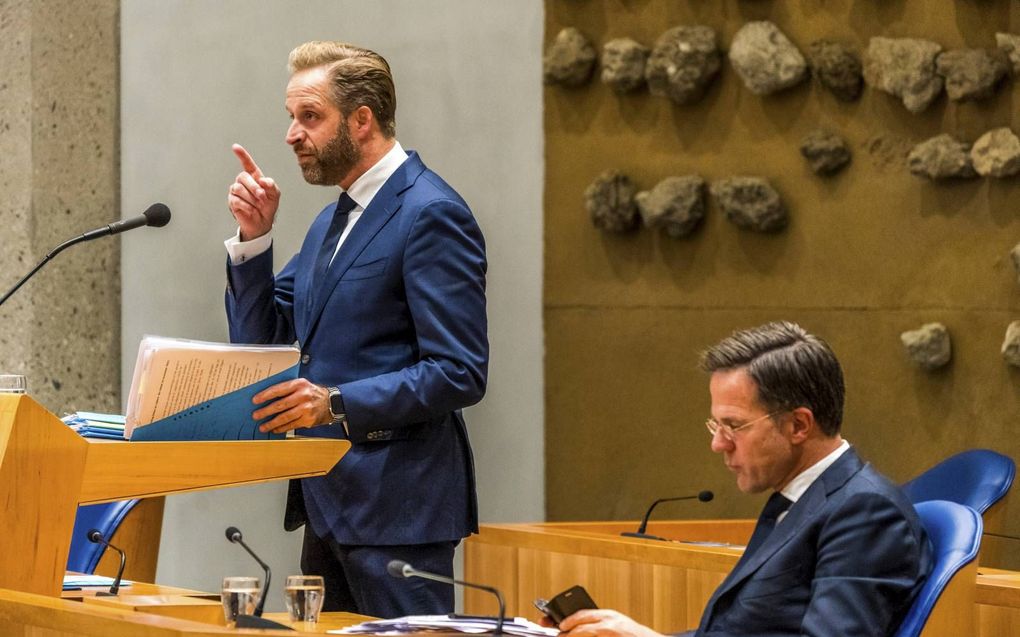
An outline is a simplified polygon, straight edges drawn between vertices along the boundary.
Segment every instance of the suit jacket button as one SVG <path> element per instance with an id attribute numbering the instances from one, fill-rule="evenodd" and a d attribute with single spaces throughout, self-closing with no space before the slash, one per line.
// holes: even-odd
<path id="1" fill-rule="evenodd" d="M 311 358 L 309 354 L 303 354 L 300 359 L 302 364 L 306 365 L 310 362 Z"/>

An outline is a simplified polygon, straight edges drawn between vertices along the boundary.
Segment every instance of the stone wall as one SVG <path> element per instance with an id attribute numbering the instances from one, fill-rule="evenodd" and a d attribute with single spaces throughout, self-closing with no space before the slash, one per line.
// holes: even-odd
<path id="1" fill-rule="evenodd" d="M 118 0 L 0 0 L 0 165 L 0 289 L 6 291 L 61 241 L 119 218 L 119 131 Z M 0 308 L 0 373 L 26 373 L 31 394 L 56 414 L 76 410 L 119 411 L 120 309 L 119 240 L 106 238 L 62 252 Z"/>
<path id="2" fill-rule="evenodd" d="M 813 80 L 764 97 L 746 87 L 728 58 L 700 102 L 681 106 L 643 90 L 621 95 L 601 81 L 597 70 L 583 87 L 546 86 L 544 103 L 546 166 L 545 204 L 546 474 L 548 519 L 638 519 L 653 499 L 713 489 L 718 497 L 712 503 L 679 503 L 655 510 L 658 518 L 757 517 L 763 498 L 738 494 L 732 475 L 709 449 L 707 377 L 696 369 L 697 353 L 734 330 L 778 319 L 794 320 L 828 340 L 844 365 L 848 385 L 844 435 L 863 455 L 896 481 L 904 481 L 956 451 L 985 446 L 1020 459 L 1015 423 L 1020 407 L 1020 370 L 1007 364 L 999 352 L 1009 324 L 1020 317 L 1020 291 L 1009 253 L 1020 239 L 1019 180 L 985 178 L 936 183 L 912 174 L 906 157 L 913 146 L 943 132 L 970 143 L 995 127 L 1019 128 L 1020 83 L 1015 76 L 984 101 L 957 102 L 942 96 L 922 113 L 910 113 L 897 98 L 868 86 L 857 101 L 844 102 Z M 713 28 L 726 52 L 745 23 L 773 21 L 802 52 L 823 37 L 864 52 L 873 36 L 929 38 L 947 50 L 996 46 L 995 32 L 1020 33 L 1020 2 L 857 2 L 853 0 L 750 2 L 740 0 L 655 2 L 546 0 L 546 48 L 563 28 L 576 27 L 600 53 L 605 42 L 627 37 L 647 47 L 672 26 L 704 24 Z M 649 190 L 667 177 L 697 174 L 711 184 L 735 175 L 765 176 L 780 194 L 790 216 L 783 230 L 764 234 L 734 226 L 714 197 L 708 199 L 704 219 L 691 235 L 676 239 L 646 227 L 616 234 L 595 227 L 585 207 L 585 189 L 610 168 L 628 176 L 635 191 Z M 953 361 L 933 372 L 911 361 L 899 335 L 937 321 L 952 334 Z M 837 174 L 818 177 L 800 154 L 803 137 L 823 127 L 846 139 L 854 159 Z M 1011 506 L 1001 532 L 1020 534 L 1020 507 Z"/>

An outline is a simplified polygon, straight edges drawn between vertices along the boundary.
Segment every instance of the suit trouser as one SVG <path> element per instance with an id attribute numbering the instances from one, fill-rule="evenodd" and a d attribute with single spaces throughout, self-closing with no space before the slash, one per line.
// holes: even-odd
<path id="1" fill-rule="evenodd" d="M 341 545 L 331 538 L 320 538 L 305 524 L 301 561 L 302 573 L 309 575 L 323 575 L 325 586 L 324 611 L 346 611 L 384 618 L 424 614 L 445 614 L 454 612 L 454 593 L 452 585 L 419 578 L 396 578 L 387 573 L 387 564 L 394 559 L 406 561 L 417 569 L 453 577 L 453 555 L 458 542 L 453 541 L 428 544 L 385 546 L 361 546 Z"/>

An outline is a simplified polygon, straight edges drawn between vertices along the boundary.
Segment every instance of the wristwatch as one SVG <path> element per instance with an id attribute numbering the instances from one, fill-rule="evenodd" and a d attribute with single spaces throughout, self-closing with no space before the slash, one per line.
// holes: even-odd
<path id="1" fill-rule="evenodd" d="M 346 433 L 347 430 L 347 418 L 344 403 L 340 389 L 337 387 L 328 387 L 329 399 L 329 406 L 330 414 L 333 420 L 331 424 L 336 425 L 342 425 Z"/>

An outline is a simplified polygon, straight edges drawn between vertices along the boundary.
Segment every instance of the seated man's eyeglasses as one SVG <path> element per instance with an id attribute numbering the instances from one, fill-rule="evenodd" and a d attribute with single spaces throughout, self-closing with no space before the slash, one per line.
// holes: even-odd
<path id="1" fill-rule="evenodd" d="M 723 437 L 730 441 L 734 441 L 736 437 L 736 433 L 762 421 L 789 410 L 785 409 L 780 409 L 745 423 L 736 425 L 725 423 L 721 423 L 713 417 L 709 417 L 705 423 L 710 435 L 714 437 L 718 431 Z"/>

